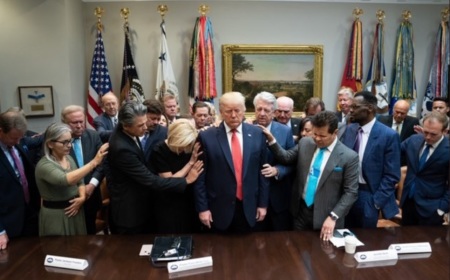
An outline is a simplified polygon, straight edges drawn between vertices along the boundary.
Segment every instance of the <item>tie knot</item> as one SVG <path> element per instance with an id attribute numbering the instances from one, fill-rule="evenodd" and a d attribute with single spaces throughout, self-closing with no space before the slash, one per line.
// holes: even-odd
<path id="1" fill-rule="evenodd" d="M 320 148 L 320 151 L 325 151 L 329 148 L 327 147 L 324 147 Z"/>

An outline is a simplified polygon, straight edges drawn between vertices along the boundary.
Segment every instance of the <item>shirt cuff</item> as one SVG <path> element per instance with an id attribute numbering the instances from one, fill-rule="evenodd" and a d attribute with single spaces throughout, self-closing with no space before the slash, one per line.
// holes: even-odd
<path id="1" fill-rule="evenodd" d="M 333 211 L 332 210 L 331 215 L 332 215 L 336 217 L 338 220 L 339 218 L 339 216 Z"/>
<path id="2" fill-rule="evenodd" d="M 6 234 L 6 230 L 4 230 L 0 232 L 0 235 L 2 235 Z"/>
<path id="3" fill-rule="evenodd" d="M 437 212 L 439 216 L 443 216 L 445 213 L 445 212 L 439 209 L 437 209 Z"/>
<path id="4" fill-rule="evenodd" d="M 90 182 L 89 183 L 93 185 L 95 187 L 97 187 L 99 184 L 99 180 L 98 180 L 95 178 L 91 178 Z"/>
<path id="5" fill-rule="evenodd" d="M 268 142 L 269 146 L 276 144 L 274 143 L 278 143 L 277 142 L 275 138 L 270 142 L 269 143 Z"/>

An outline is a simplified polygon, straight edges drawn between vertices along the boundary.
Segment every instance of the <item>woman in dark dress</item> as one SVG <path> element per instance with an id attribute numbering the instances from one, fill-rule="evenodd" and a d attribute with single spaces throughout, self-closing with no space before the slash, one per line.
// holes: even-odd
<path id="1" fill-rule="evenodd" d="M 193 164 L 197 161 L 199 144 L 195 144 L 197 136 L 197 131 L 190 121 L 186 119 L 178 119 L 169 126 L 168 135 L 167 139 L 163 142 L 158 143 L 153 149 L 150 161 L 150 169 L 160 176 L 165 178 L 174 177 L 185 177 L 190 170 Z M 156 228 L 157 233 L 172 234 L 200 232 L 200 224 L 197 213 L 195 209 L 193 189 L 193 185 L 188 185 L 184 193 L 166 192 L 155 192 L 153 197 Z"/>

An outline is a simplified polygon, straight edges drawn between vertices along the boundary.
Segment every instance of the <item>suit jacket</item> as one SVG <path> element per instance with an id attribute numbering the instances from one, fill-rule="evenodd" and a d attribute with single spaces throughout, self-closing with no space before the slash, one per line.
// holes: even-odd
<path id="1" fill-rule="evenodd" d="M 159 125 L 155 128 L 155 129 L 149 136 L 145 144 L 145 147 L 143 147 L 144 151 L 145 162 L 150 164 L 150 156 L 154 146 L 158 143 L 165 140 L 167 138 L 168 128 L 163 126 Z"/>
<path id="2" fill-rule="evenodd" d="M 212 127 L 204 131 L 201 131 L 198 138 L 202 148 L 203 153 L 201 157 L 204 163 L 204 171 L 194 184 L 194 190 L 196 209 L 199 213 L 210 209 L 212 215 L 214 227 L 220 230 L 224 230 L 228 228 L 234 216 L 237 186 L 235 177 L 231 151 L 229 145 L 225 128 L 223 121 L 218 127 Z M 267 157 L 266 138 L 258 127 L 242 122 L 243 150 L 243 205 L 245 216 L 250 226 L 254 226 L 256 222 L 256 213 L 257 207 L 267 208 L 269 197 L 269 186 L 268 181 L 261 173 L 261 166 L 266 163 Z"/>
<path id="3" fill-rule="evenodd" d="M 359 159 L 356 153 L 338 141 L 337 142 L 323 170 L 317 186 L 314 202 L 313 221 L 313 229 L 320 229 L 328 216 L 332 211 L 340 217 L 336 222 L 336 228 L 344 228 L 344 218 L 347 214 L 357 198 L 358 190 L 358 171 Z M 300 140 L 297 146 L 287 151 L 281 149 L 279 145 L 271 145 L 270 148 L 277 159 L 286 164 L 296 164 L 297 172 L 291 198 L 291 212 L 293 216 L 302 215 L 299 211 L 301 199 L 303 201 L 303 194 L 308 177 L 312 160 L 317 147 L 314 141 L 311 137 L 305 137 Z"/>
<path id="4" fill-rule="evenodd" d="M 295 136 L 300 136 L 300 128 L 301 118 L 292 118 L 290 119 L 291 123 L 291 127 L 292 135 Z M 274 120 L 278 122 L 278 121 L 275 117 Z"/>
<path id="5" fill-rule="evenodd" d="M 449 142 L 447 138 L 444 138 L 431 155 L 426 162 L 423 168 L 419 170 L 419 156 L 425 141 L 423 135 L 413 135 L 401 144 L 401 149 L 402 153 L 406 154 L 407 162 L 407 172 L 401 199 L 401 207 L 409 195 L 412 185 L 415 184 L 414 200 L 416 204 L 416 208 L 419 214 L 423 217 L 430 217 L 439 209 L 446 213 L 449 212 L 449 199 L 450 199 L 448 178 L 449 162 L 450 158 L 449 149 Z"/>
<path id="6" fill-rule="evenodd" d="M 400 143 L 398 134 L 395 131 L 376 121 L 370 133 L 361 165 L 363 177 L 368 185 L 373 196 L 373 202 L 369 202 L 376 205 L 369 205 L 372 207 L 378 206 L 382 211 L 385 218 L 389 219 L 395 216 L 399 211 L 398 207 L 395 200 L 395 185 L 400 181 Z M 358 132 L 359 124 L 354 123 L 348 125 L 342 137 L 342 142 L 348 147 L 352 149 L 354 146 Z"/>
<path id="7" fill-rule="evenodd" d="M 146 165 L 143 151 L 140 146 L 140 142 L 138 138 L 133 139 L 124 133 L 120 124 L 111 136 L 109 143 L 109 151 L 107 157 L 109 164 L 110 187 L 111 213 L 112 218 L 115 225 L 123 227 L 134 227 L 141 226 L 146 223 L 150 214 L 148 211 L 148 204 L 150 203 L 149 190 L 162 191 L 170 190 L 174 191 L 183 192 L 187 185 L 185 178 L 162 178 L 150 172 Z M 135 141 L 139 142 L 139 147 Z"/>
<path id="8" fill-rule="evenodd" d="M 269 150 L 267 162 L 278 169 L 278 174 L 277 178 L 273 177 L 269 178 L 270 186 L 270 194 L 269 196 L 270 204 L 273 210 L 278 213 L 288 209 L 291 197 L 292 187 L 292 174 L 294 167 L 290 165 L 283 165 L 275 159 L 271 152 Z M 295 146 L 291 131 L 288 127 L 277 122 L 272 122 L 270 132 L 275 138 L 278 144 L 284 149 L 289 149 Z"/>
<path id="9" fill-rule="evenodd" d="M 102 204 L 102 200 L 100 188 L 100 184 L 105 176 L 103 164 L 100 164 L 91 172 L 85 176 L 83 180 L 84 184 L 88 184 L 93 177 L 99 181 L 99 185 L 95 188 L 89 199 L 85 200 L 84 206 L 86 223 L 88 234 L 95 234 L 95 220 L 97 215 L 97 211 L 101 208 Z M 96 155 L 102 144 L 102 140 L 101 140 L 98 132 L 90 129 L 86 129 L 80 137 L 81 141 L 82 150 L 83 156 L 83 161 L 84 165 L 88 164 Z M 74 160 L 79 169 L 77 158 L 72 145 L 72 149 L 70 151 L 70 155 Z"/>
<path id="10" fill-rule="evenodd" d="M 104 143 L 108 142 L 109 138 L 111 134 L 114 129 L 114 125 L 110 117 L 105 112 L 95 118 L 94 119 L 94 126 L 95 128 L 99 133 L 101 139 Z"/>
<path id="11" fill-rule="evenodd" d="M 26 177 L 28 181 L 28 185 L 30 196 L 30 201 L 28 204 L 25 202 L 23 190 L 21 183 L 3 150 L 0 147 L 0 232 L 6 230 L 8 237 L 16 237 L 21 235 L 23 230 L 27 210 L 28 211 L 37 214 L 40 203 L 40 196 L 36 185 L 34 165 L 21 145 L 16 145 L 15 147 L 18 151 L 22 160 Z M 37 226 L 36 228 L 36 235 L 37 233 Z"/>
<path id="12" fill-rule="evenodd" d="M 406 117 L 402 125 L 402 129 L 400 133 L 400 141 L 402 142 L 412 135 L 415 134 L 414 127 L 415 125 L 419 125 L 419 121 L 416 117 L 407 116 Z M 393 122 L 393 117 L 392 115 L 388 115 L 386 116 L 380 116 L 378 119 L 380 122 L 391 128 L 392 128 Z"/>

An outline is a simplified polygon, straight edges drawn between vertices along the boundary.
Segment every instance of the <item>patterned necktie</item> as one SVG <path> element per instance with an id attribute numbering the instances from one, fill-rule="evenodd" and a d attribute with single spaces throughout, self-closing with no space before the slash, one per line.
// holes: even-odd
<path id="1" fill-rule="evenodd" d="M 310 172 L 305 197 L 305 202 L 308 207 L 310 207 L 314 202 L 314 198 L 318 182 L 318 178 L 320 177 L 320 172 L 323 159 L 324 152 L 327 148 L 325 146 L 324 148 L 320 148 L 319 151 L 316 156 Z"/>
<path id="2" fill-rule="evenodd" d="M 116 127 L 118 122 L 117 117 L 114 117 L 113 120 L 113 127 Z"/>
<path id="3" fill-rule="evenodd" d="M 236 134 L 236 130 L 234 128 L 232 131 L 231 143 L 233 164 L 235 171 L 235 175 L 237 184 L 236 197 L 240 200 L 242 200 L 243 196 L 242 187 L 242 156 L 241 147 L 240 143 Z"/>
<path id="4" fill-rule="evenodd" d="M 145 150 L 147 139 L 148 141 L 149 133 L 145 133 L 144 137 L 141 139 L 141 145 L 143 150 Z"/>
<path id="5" fill-rule="evenodd" d="M 27 203 L 29 202 L 30 198 L 29 192 L 28 183 L 25 173 L 23 164 L 14 151 L 13 147 L 9 147 L 8 149 L 13 159 L 15 166 L 16 167 L 19 174 L 20 178 L 19 177 L 23 190 L 24 194 L 24 198 Z"/>
<path id="6" fill-rule="evenodd" d="M 398 135 L 399 133 L 399 136 L 401 132 L 400 127 L 401 123 L 396 122 L 395 125 L 396 123 L 396 131 Z"/>
<path id="7" fill-rule="evenodd" d="M 84 166 L 83 159 L 82 151 L 81 146 L 81 142 L 80 138 L 74 138 L 73 143 L 73 148 L 75 155 L 78 166 L 80 168 Z"/>

